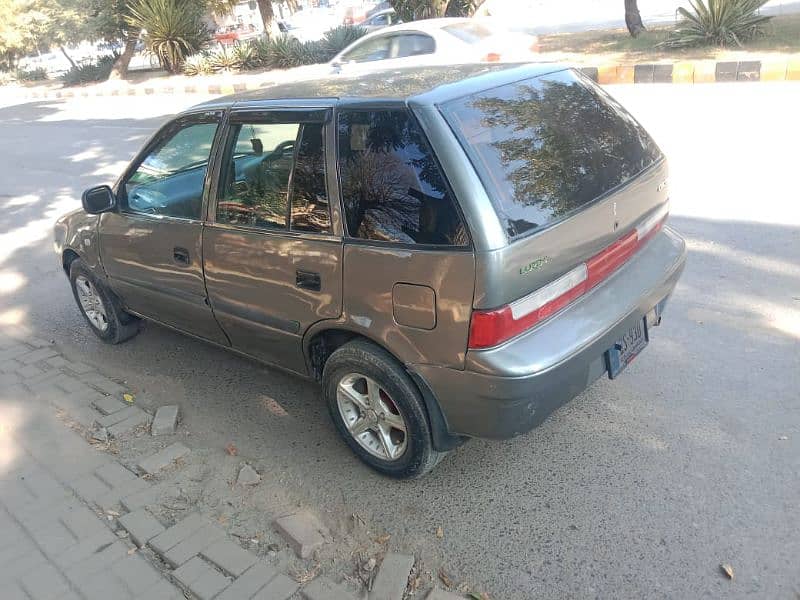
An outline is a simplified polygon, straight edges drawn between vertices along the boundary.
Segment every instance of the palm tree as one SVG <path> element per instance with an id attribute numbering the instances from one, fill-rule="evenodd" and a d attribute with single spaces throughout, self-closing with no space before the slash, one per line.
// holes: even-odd
<path id="1" fill-rule="evenodd" d="M 624 0 L 625 6 L 625 18 L 626 24 L 631 36 L 635 38 L 642 32 L 646 30 L 641 18 L 640 12 L 638 8 L 637 0 Z"/>

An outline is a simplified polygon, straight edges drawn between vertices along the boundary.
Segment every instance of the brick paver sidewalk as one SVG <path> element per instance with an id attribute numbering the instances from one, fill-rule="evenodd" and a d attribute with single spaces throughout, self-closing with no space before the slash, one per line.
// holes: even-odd
<path id="1" fill-rule="evenodd" d="M 89 366 L 64 357 L 51 343 L 17 332 L 13 338 L 0 332 L 0 597 L 4 600 L 91 600 L 176 599 L 189 598 L 231 600 L 285 600 L 302 597 L 312 600 L 355 600 L 355 595 L 344 586 L 320 576 L 304 587 L 231 540 L 221 527 L 194 512 L 175 523 L 162 524 L 147 509 L 159 499 L 168 481 L 154 483 L 121 465 L 113 456 L 94 448 L 88 441 L 100 426 L 107 435 L 119 438 L 150 422 L 150 414 L 121 400 L 125 388 Z M 296 544 L 308 543 L 302 537 L 317 535 L 300 516 Z M 404 573 L 401 590 L 379 596 L 390 600 L 401 599 L 408 572 Z M 161 455 L 181 445 L 176 443 L 139 464 L 162 461 Z"/>
<path id="2" fill-rule="evenodd" d="M 69 364 L 44 342 L 31 338 L 25 343 L 0 337 L 0 591 L 0 596 L 7 600 L 101 599 L 106 600 L 140 598 L 149 600 L 183 598 L 183 592 L 170 582 L 138 552 L 131 541 L 119 537 L 111 528 L 109 519 L 99 510 L 91 507 L 79 493 L 91 477 L 107 483 L 104 502 L 110 502 L 139 478 L 115 462 L 112 457 L 96 450 L 57 417 L 52 407 L 36 399 L 30 388 L 45 390 L 46 381 L 52 390 L 59 389 L 63 404 L 72 406 L 79 417 L 91 418 L 88 404 L 78 405 L 77 396 L 87 391 L 77 376 L 97 377 L 91 370 L 75 362 L 72 378 L 64 367 Z M 57 384 L 71 389 L 56 388 Z"/>
<path id="3" fill-rule="evenodd" d="M 286 600 L 303 597 L 309 600 L 356 600 L 352 589 L 321 576 L 303 586 L 230 539 L 224 529 L 194 511 L 174 523 L 161 523 L 147 509 L 157 503 L 170 481 L 153 482 L 118 463 L 112 455 L 94 448 L 89 442 L 102 427 L 103 435 L 120 438 L 151 422 L 152 417 L 141 408 L 121 401 L 125 388 L 89 366 L 63 356 L 52 344 L 17 331 L 12 338 L 0 332 L 0 599 L 5 600 L 151 600 L 193 598 L 204 600 Z M 309 513 L 301 511 L 276 519 L 276 527 L 303 559 L 329 538 L 328 530 Z M 387 553 L 380 566 L 369 598 L 402 600 L 415 557 Z M 175 442 L 154 455 L 139 461 L 139 472 L 154 473 L 191 450 Z M 445 599 L 458 597 L 434 589 L 429 597 Z"/>

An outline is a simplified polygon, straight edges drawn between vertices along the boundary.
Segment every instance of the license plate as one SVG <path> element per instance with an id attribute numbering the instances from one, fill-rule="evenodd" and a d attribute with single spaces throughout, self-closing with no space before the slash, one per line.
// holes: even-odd
<path id="1" fill-rule="evenodd" d="M 626 368 L 648 343 L 647 327 L 644 319 L 640 319 L 638 323 L 629 329 L 606 353 L 606 359 L 609 377 L 610 379 L 614 379 Z"/>

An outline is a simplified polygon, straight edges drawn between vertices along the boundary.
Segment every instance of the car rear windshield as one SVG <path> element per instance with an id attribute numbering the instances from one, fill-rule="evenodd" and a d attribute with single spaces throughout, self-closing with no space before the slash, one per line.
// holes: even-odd
<path id="1" fill-rule="evenodd" d="M 661 158 L 661 153 L 644 129 L 617 103 L 583 76 L 566 70 L 484 91 L 443 104 L 442 111 L 477 170 L 511 238 L 531 233 L 537 229 L 562 219 L 631 179 Z"/>

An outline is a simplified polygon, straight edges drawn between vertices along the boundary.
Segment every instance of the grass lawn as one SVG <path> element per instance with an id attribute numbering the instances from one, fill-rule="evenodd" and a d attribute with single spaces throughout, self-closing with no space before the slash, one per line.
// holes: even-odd
<path id="1" fill-rule="evenodd" d="M 624 63 L 663 62 L 695 59 L 736 60 L 753 57 L 767 57 L 771 54 L 782 53 L 800 53 L 800 14 L 774 16 L 764 27 L 764 34 L 740 46 L 677 49 L 659 48 L 658 44 L 668 38 L 673 28 L 669 26 L 652 27 L 637 38 L 632 38 L 626 29 L 601 30 L 571 33 L 552 34 L 540 36 L 541 51 L 544 58 L 577 62 L 619 62 Z"/>

